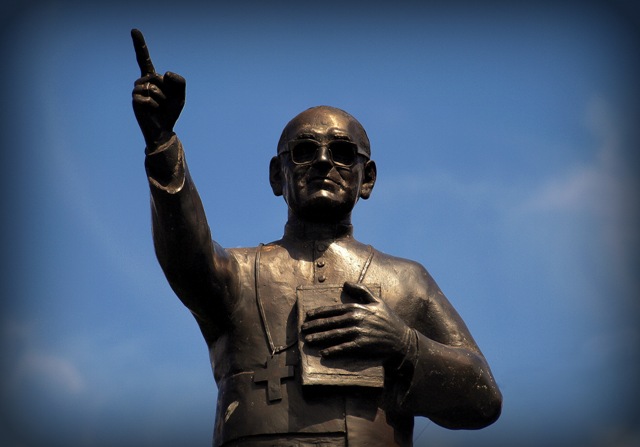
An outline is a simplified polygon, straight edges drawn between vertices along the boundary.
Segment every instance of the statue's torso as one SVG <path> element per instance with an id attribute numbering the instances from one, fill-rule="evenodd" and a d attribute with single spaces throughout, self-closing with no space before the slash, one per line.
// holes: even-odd
<path id="1" fill-rule="evenodd" d="M 359 433 L 356 445 L 410 445 L 413 417 L 409 415 L 389 414 L 384 409 L 398 407 L 384 403 L 395 398 L 392 385 L 386 384 L 384 389 L 335 386 L 302 386 L 300 378 L 300 356 L 298 344 L 297 288 L 302 287 L 341 286 L 346 281 L 357 282 L 373 249 L 348 237 L 336 240 L 302 240 L 292 237 L 286 237 L 280 241 L 261 247 L 257 266 L 255 248 L 229 250 L 237 268 L 236 283 L 232 288 L 233 302 L 230 311 L 231 327 L 210 346 L 212 364 L 219 391 L 215 437 L 216 445 L 242 436 L 293 433 Z M 409 262 L 376 252 L 363 279 L 364 284 L 379 286 L 382 299 L 412 326 L 410 311 L 403 312 L 401 302 L 409 282 L 415 281 Z M 265 323 L 275 346 L 289 347 L 274 357 L 281 367 L 293 366 L 293 377 L 283 377 L 278 392 L 282 394 L 278 400 L 268 395 L 266 382 L 255 381 L 257 372 L 264 370 L 267 359 L 271 357 L 271 350 L 265 328 Z M 264 323 L 261 318 L 257 299 L 261 302 L 264 314 Z M 256 295 L 256 266 L 258 272 L 258 299 Z"/>

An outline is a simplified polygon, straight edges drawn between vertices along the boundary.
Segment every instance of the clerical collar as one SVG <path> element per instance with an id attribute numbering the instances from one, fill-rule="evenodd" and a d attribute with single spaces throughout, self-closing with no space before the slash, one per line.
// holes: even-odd
<path id="1" fill-rule="evenodd" d="M 353 226 L 350 224 L 328 224 L 297 222 L 287 222 L 284 233 L 285 237 L 292 236 L 304 240 L 335 239 L 348 237 L 352 237 L 353 233 Z"/>

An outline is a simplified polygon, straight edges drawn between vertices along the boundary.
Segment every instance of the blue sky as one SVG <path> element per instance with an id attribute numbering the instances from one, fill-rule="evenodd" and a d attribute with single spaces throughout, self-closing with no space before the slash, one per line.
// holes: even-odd
<path id="1" fill-rule="evenodd" d="M 637 266 L 639 215 L 637 195 L 639 84 L 638 10 L 628 2 L 484 3 L 452 2 L 341 5 L 337 2 L 216 5 L 125 2 L 107 5 L 55 2 L 3 6 L 3 100 L 3 200 L 4 252 L 0 330 L 2 351 L 0 444 L 10 446 L 141 446 L 210 445 L 216 394 L 205 345 L 195 322 L 167 285 L 152 250 L 142 139 L 131 110 L 130 91 L 139 72 L 128 32 L 135 26 L 144 32 L 157 71 L 177 71 L 187 79 L 187 104 L 176 128 L 185 146 L 191 172 L 199 188 L 215 239 L 228 248 L 279 239 L 287 215 L 284 202 L 270 193 L 266 170 L 284 124 L 300 111 L 321 103 L 343 108 L 358 118 L 367 130 L 380 176 L 370 200 L 359 203 L 354 214 L 355 237 L 385 252 L 416 260 L 427 268 L 465 320 L 492 367 L 505 399 L 502 419 L 484 431 L 447 431 L 424 419 L 416 420 L 415 446 L 530 445 L 632 446 L 640 442 L 635 406 L 638 396 Z"/>

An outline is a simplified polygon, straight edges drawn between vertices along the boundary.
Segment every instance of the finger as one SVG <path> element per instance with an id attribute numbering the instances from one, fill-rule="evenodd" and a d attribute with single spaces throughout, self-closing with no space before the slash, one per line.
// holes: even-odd
<path id="1" fill-rule="evenodd" d="M 350 282 L 348 281 L 344 283 L 343 289 L 351 296 L 359 299 L 364 304 L 371 304 L 379 302 L 379 298 L 374 295 L 367 286 L 363 285 L 365 284 Z"/>
<path id="2" fill-rule="evenodd" d="M 185 97 L 184 96 L 186 89 L 186 83 L 185 79 L 181 76 L 175 73 L 171 72 L 166 72 L 163 78 L 164 80 L 164 86 L 167 91 L 171 91 L 172 95 Z"/>
<path id="3" fill-rule="evenodd" d="M 132 29 L 131 34 L 136 55 L 136 59 L 141 72 L 141 76 L 143 76 L 156 73 L 152 62 L 150 58 L 149 52 L 144 39 L 143 35 L 140 31 L 136 29 Z"/>
<path id="4" fill-rule="evenodd" d="M 328 306 L 320 307 L 307 311 L 306 317 L 306 321 L 307 321 L 319 318 L 325 318 L 344 314 L 348 311 L 345 305 L 339 304 L 341 305 Z"/>
<path id="5" fill-rule="evenodd" d="M 357 341 L 349 341 L 344 343 L 323 349 L 319 352 L 322 357 L 333 357 L 352 353 L 361 349 L 361 344 Z"/>
<path id="6" fill-rule="evenodd" d="M 301 328 L 303 332 L 313 333 L 314 332 L 327 331 L 336 328 L 343 328 L 347 326 L 353 326 L 364 318 L 359 314 L 351 313 L 346 314 L 330 318 L 324 318 L 318 319 L 304 323 Z"/>
<path id="7" fill-rule="evenodd" d="M 360 330 L 355 327 L 351 327 L 347 328 L 340 328 L 314 334 L 305 335 L 305 342 L 312 344 L 335 344 L 341 341 L 352 340 L 360 334 Z"/>
<path id="8" fill-rule="evenodd" d="M 151 83 L 145 83 L 143 84 L 139 84 L 135 86 L 132 92 L 134 96 L 139 95 L 143 97 L 151 97 L 158 101 L 162 101 L 166 100 L 166 97 L 162 90 L 156 85 Z"/>
<path id="9" fill-rule="evenodd" d="M 149 74 L 147 75 L 142 76 L 134 81 L 134 85 L 145 84 L 148 82 L 150 82 L 157 77 L 157 75 Z"/>
<path id="10" fill-rule="evenodd" d="M 306 320 L 312 320 L 320 318 L 326 318 L 345 314 L 345 313 L 353 311 L 357 309 L 365 309 L 361 304 L 353 303 L 351 304 L 341 304 L 330 306 L 326 306 L 313 309 L 307 312 L 307 316 Z"/>
<path id="11" fill-rule="evenodd" d="M 148 96 L 134 95 L 132 100 L 134 109 L 140 107 L 140 110 L 144 110 L 142 108 L 158 109 L 160 106 L 158 102 L 152 98 Z"/>
<path id="12" fill-rule="evenodd" d="M 163 88 L 172 105 L 172 110 L 176 111 L 179 114 L 185 101 L 186 91 L 186 82 L 184 78 L 172 72 L 166 72 L 163 78 Z"/>

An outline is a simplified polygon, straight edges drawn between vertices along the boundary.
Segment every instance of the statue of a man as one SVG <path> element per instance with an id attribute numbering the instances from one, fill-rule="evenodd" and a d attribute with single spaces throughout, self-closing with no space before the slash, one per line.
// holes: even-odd
<path id="1" fill-rule="evenodd" d="M 465 325 L 427 271 L 418 263 L 387 255 L 354 239 L 350 215 L 358 199 L 368 199 L 376 182 L 376 166 L 371 156 L 369 139 L 360 123 L 345 111 L 325 106 L 311 108 L 297 115 L 285 127 L 269 167 L 270 183 L 275 196 L 283 196 L 288 208 L 288 218 L 282 239 L 254 248 L 225 249 L 212 240 L 202 204 L 188 170 L 182 145 L 172 129 L 185 103 L 185 80 L 175 73 L 156 74 L 140 31 L 131 31 L 141 74 L 133 89 L 133 108 L 146 143 L 146 169 L 150 186 L 154 244 L 157 256 L 171 287 L 195 317 L 208 346 L 218 394 L 213 446 L 411 446 L 414 416 L 425 416 L 443 427 L 477 429 L 493 423 L 500 415 L 502 398 L 487 363 Z"/>

